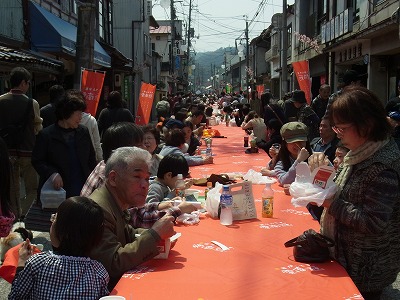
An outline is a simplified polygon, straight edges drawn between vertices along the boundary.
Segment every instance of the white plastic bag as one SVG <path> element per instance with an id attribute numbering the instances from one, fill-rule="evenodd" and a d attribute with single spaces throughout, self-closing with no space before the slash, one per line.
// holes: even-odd
<path id="1" fill-rule="evenodd" d="M 296 207 L 301 206 L 307 206 L 307 204 L 311 202 L 315 203 L 320 207 L 326 199 L 334 196 L 338 189 L 337 185 L 332 181 L 335 174 L 333 167 L 323 166 L 316 169 L 311 173 L 309 167 L 306 163 L 302 162 L 296 166 L 296 179 L 290 186 L 289 190 L 292 197 L 291 203 Z"/>
<path id="2" fill-rule="evenodd" d="M 52 180 L 52 176 L 50 176 L 44 184 L 41 189 L 40 200 L 41 200 L 42 208 L 46 208 L 53 209 L 58 208 L 58 207 L 66 198 L 66 192 L 62 187 L 58 190 L 54 189 Z"/>
<path id="3" fill-rule="evenodd" d="M 266 176 L 264 176 L 259 172 L 254 171 L 256 170 L 250 169 L 243 177 L 244 180 L 250 181 L 254 184 L 260 184 L 273 183 L 277 181 L 273 178 Z"/>
<path id="4" fill-rule="evenodd" d="M 205 208 L 210 216 L 213 218 L 217 218 L 218 216 L 218 209 L 220 200 L 221 192 L 223 185 L 217 182 L 216 181 L 215 187 L 209 190 L 207 194 L 206 205 L 205 203 Z"/>

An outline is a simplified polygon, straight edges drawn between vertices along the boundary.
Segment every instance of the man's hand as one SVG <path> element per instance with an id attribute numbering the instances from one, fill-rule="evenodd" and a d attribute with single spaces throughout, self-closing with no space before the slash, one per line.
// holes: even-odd
<path id="1" fill-rule="evenodd" d="M 173 220 L 174 222 L 175 218 L 167 213 L 160 219 L 156 221 L 152 227 L 153 230 L 164 240 L 174 235 L 175 233 Z"/>

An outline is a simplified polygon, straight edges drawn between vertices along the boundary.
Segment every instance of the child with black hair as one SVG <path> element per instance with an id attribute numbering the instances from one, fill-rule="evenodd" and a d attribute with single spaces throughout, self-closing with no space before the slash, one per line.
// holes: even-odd
<path id="1" fill-rule="evenodd" d="M 189 173 L 189 168 L 188 164 L 186 160 L 182 155 L 172 154 L 168 154 L 161 160 L 157 174 L 156 178 L 150 182 L 146 202 L 152 203 L 153 202 L 160 202 L 172 200 L 183 200 L 179 197 L 174 197 L 173 194 L 178 174 L 182 174 L 184 178 L 187 177 Z M 181 204 L 185 203 L 184 208 L 180 207 L 181 211 L 183 208 L 185 211 L 190 210 L 189 213 L 197 209 L 192 205 L 183 201 Z M 187 188 L 192 184 L 191 179 L 185 183 Z"/>
<path id="2" fill-rule="evenodd" d="M 89 254 L 93 247 L 96 247 L 101 240 L 104 228 L 104 216 L 101 207 L 91 199 L 84 197 L 70 197 L 60 204 L 56 213 L 51 217 L 50 239 L 54 251 L 44 252 L 32 255 L 33 249 L 29 239 L 22 243 L 19 252 L 18 266 L 8 299 L 97 299 L 108 294 L 107 285 L 109 281 L 109 276 L 103 265 L 99 262 L 89 258 Z"/>

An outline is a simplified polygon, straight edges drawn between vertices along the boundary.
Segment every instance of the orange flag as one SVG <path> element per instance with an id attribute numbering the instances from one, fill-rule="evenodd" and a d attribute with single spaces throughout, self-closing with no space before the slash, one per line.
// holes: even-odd
<path id="1" fill-rule="evenodd" d="M 146 83 L 142 83 L 139 96 L 139 103 L 137 115 L 135 121 L 136 124 L 140 125 L 144 125 L 148 124 L 150 119 L 150 115 L 154 98 L 156 87 L 157 86 Z"/>
<path id="2" fill-rule="evenodd" d="M 100 98 L 102 88 L 105 76 L 105 72 L 95 72 L 84 69 L 82 72 L 81 81 L 81 91 L 85 96 L 87 107 L 86 112 L 90 113 L 91 115 L 95 116 Z"/>
<path id="3" fill-rule="evenodd" d="M 303 60 L 305 61 L 292 62 L 292 65 L 298 82 L 301 90 L 304 91 L 307 102 L 309 105 L 311 102 L 311 83 L 309 69 L 309 64 L 308 60 Z"/>

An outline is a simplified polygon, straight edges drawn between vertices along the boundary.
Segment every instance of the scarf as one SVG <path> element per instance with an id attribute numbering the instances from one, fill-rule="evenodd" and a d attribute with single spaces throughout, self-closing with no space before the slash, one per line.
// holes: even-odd
<path id="1" fill-rule="evenodd" d="M 339 188 L 334 197 L 334 201 L 338 199 L 344 187 L 351 175 L 353 170 L 354 165 L 358 164 L 366 160 L 371 157 L 375 153 L 386 145 L 390 141 L 387 138 L 386 140 L 374 142 L 375 141 L 368 141 L 361 146 L 355 150 L 350 150 L 344 158 L 343 162 L 343 166 L 340 172 L 336 177 L 335 182 Z M 336 219 L 331 215 L 327 212 L 328 208 L 324 208 L 321 218 L 321 233 L 326 236 L 334 240 L 335 240 L 336 234 L 335 230 L 336 228 Z M 332 255 L 335 247 L 331 247 L 330 250 Z"/>

